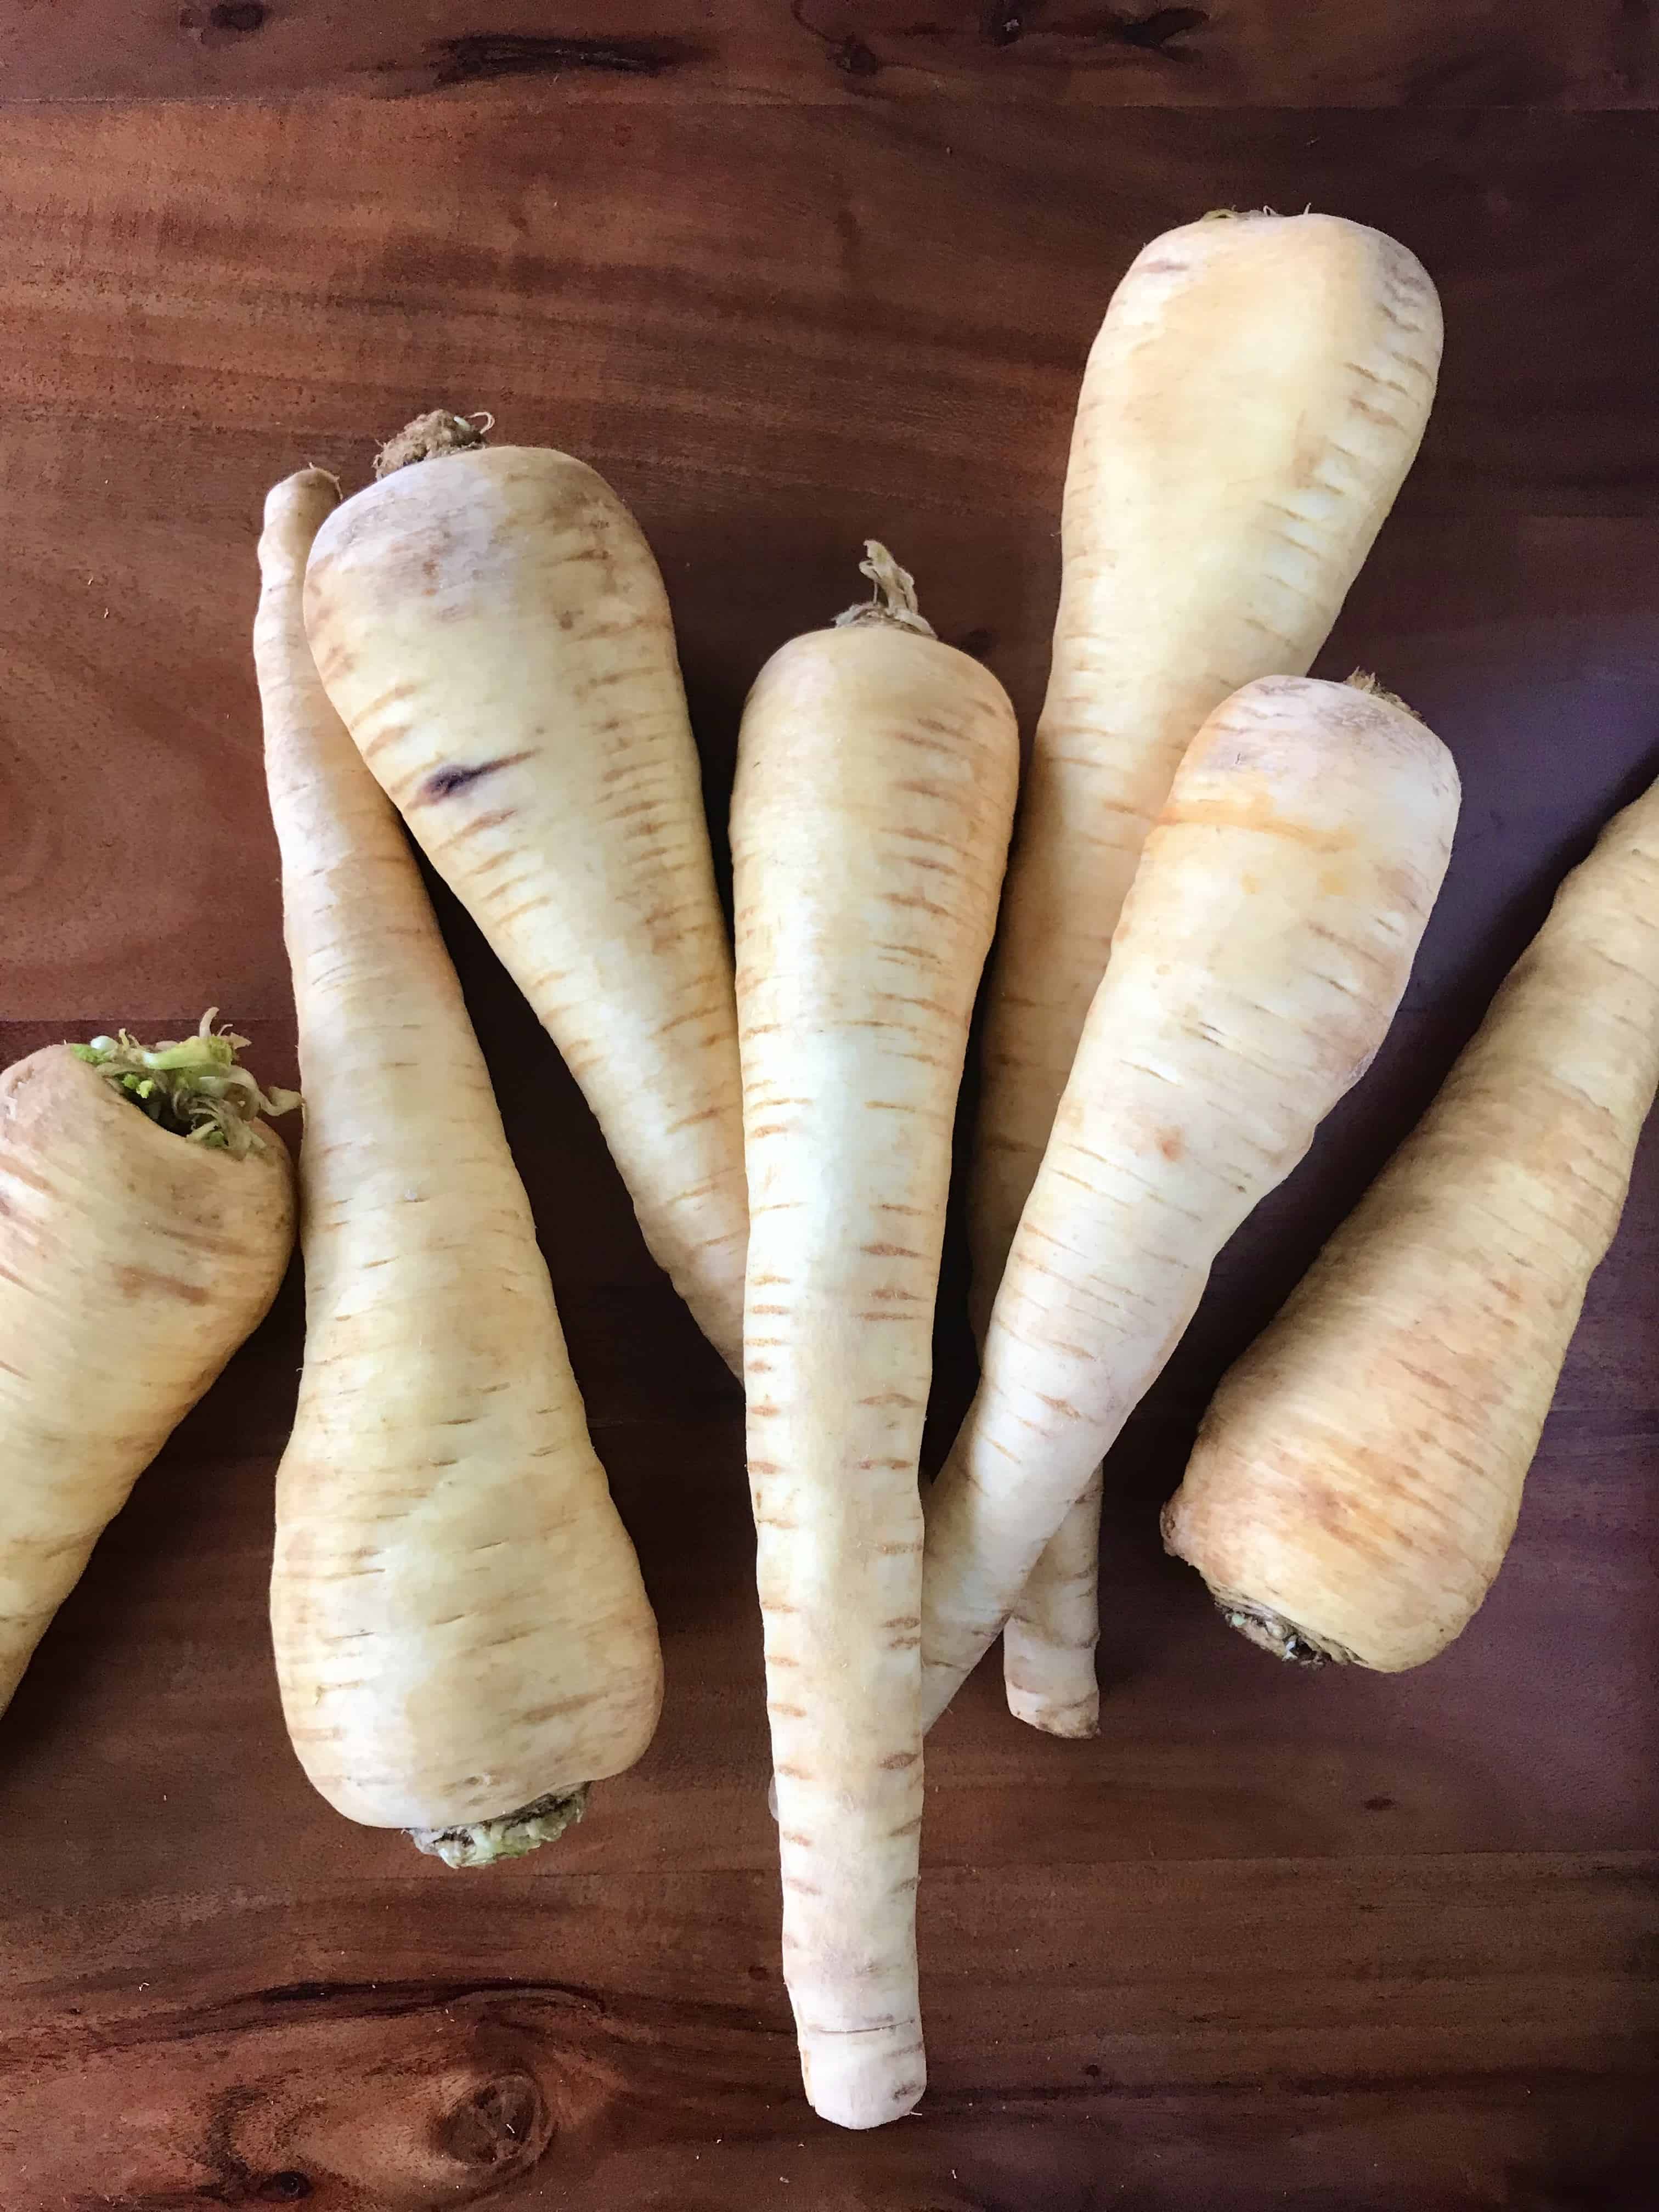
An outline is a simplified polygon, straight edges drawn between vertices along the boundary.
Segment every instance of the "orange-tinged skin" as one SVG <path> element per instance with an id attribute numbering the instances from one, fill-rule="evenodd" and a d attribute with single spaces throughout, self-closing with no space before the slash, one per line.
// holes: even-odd
<path id="1" fill-rule="evenodd" d="M 923 1778 L 918 1701 L 922 1525 L 917 1477 L 956 1103 L 973 1000 L 994 924 L 1017 778 L 1017 733 L 1007 697 L 986 670 L 933 639 L 878 624 L 816 632 L 783 647 L 761 672 L 744 712 L 732 819 L 750 1222 L 745 1339 L 748 1438 L 783 1880 L 783 1953 L 808 2095 L 820 2114 L 850 2128 L 879 2124 L 912 2108 L 926 2084 L 914 1928 Z"/>
<path id="2" fill-rule="evenodd" d="M 649 1743 L 661 1703 L 660 1653 L 637 1563 L 590 1442 L 533 1223 L 455 976 L 399 823 L 323 694 L 306 644 L 300 603 L 307 553 L 337 496 L 330 478 L 308 470 L 276 487 L 267 502 L 255 647 L 264 711 L 267 781 L 282 853 L 285 933 L 293 970 L 307 1117 L 301 1163 L 307 1340 L 294 1431 L 278 1472 L 270 1613 L 283 1708 L 296 1752 L 314 1786 L 341 1812 L 363 1824 L 428 1830 L 488 1820 L 627 1767 Z"/>
<path id="3" fill-rule="evenodd" d="M 578 460 L 550 450 L 506 447 L 447 455 L 403 468 L 344 503 L 319 533 L 306 586 L 306 625 L 326 690 L 377 779 L 529 1000 L 582 1088 L 630 1192 L 647 1245 L 728 1364 L 739 1363 L 746 1218 L 732 958 L 715 890 L 700 778 L 662 581 L 643 537 L 609 485 Z"/>
<path id="4" fill-rule="evenodd" d="M 1151 241 L 1122 279 L 1091 353 L 1080 395 L 1064 496 L 1062 586 L 1049 684 L 1025 783 L 983 1034 L 984 1079 L 969 1208 L 976 1323 L 983 1329 L 1144 843 L 1189 740 L 1221 700 L 1257 677 L 1303 674 L 1312 663 L 1415 455 L 1433 397 L 1442 343 L 1435 289 L 1412 254 L 1383 234 L 1337 217 L 1253 215 L 1191 223 Z M 1011 1705 L 1024 1718 L 1059 1734 L 1091 1733 L 1097 1703 L 1093 1669 L 1099 1487 L 1091 1484 L 1033 1577 L 1005 1640 Z"/>
<path id="5" fill-rule="evenodd" d="M 1659 1084 L 1659 786 L 1613 820 L 1587 860 L 1567 878 L 1540 932 L 1514 969 L 1423 1121 L 1323 1251 L 1278 1317 L 1224 1377 L 1164 1524 L 1168 1547 L 1196 1566 L 1244 1633 L 1290 1657 L 1342 1659 L 1389 1672 L 1424 1663 L 1462 1632 L 1497 1574 L 1514 1531 L 1523 1487 L 1589 1279 L 1618 1229 L 1637 1141 Z"/>
<path id="6" fill-rule="evenodd" d="M 1185 1330 L 1222 1243 L 1304 1156 L 1321 1119 L 1367 1067 L 1387 1032 L 1445 869 L 1458 803 L 1457 777 L 1443 745 L 1399 706 L 1351 686 L 1273 678 L 1246 687 L 1210 716 L 1184 758 L 1139 870 L 994 1307 L 979 1389 L 928 1504 L 923 1613 L 924 1718 L 931 1723 L 1002 1626 L 1032 1565 Z"/>
<path id="7" fill-rule="evenodd" d="M 95 1541 L 166 1438 L 269 1310 L 294 1243 L 293 1176 L 287 1154 L 271 1132 L 243 1158 L 208 1149 L 160 1127 L 64 1045 L 32 1054 L 0 1075 L 0 1431 L 6 1472 L 0 1484 L 0 1711 L 4 1709 L 58 1607 L 79 1578 Z"/>

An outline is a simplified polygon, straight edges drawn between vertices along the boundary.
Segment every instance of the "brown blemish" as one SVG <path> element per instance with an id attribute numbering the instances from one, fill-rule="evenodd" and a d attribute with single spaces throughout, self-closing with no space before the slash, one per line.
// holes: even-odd
<path id="1" fill-rule="evenodd" d="M 1265 793 L 1230 799 L 1196 799 L 1170 805 L 1159 818 L 1158 828 L 1165 829 L 1176 826 L 1213 826 L 1254 830 L 1281 838 L 1317 852 L 1337 853 L 1351 851 L 1356 842 L 1352 832 L 1316 830 L 1308 824 L 1290 821 L 1277 813 Z"/>
<path id="2" fill-rule="evenodd" d="M 477 816 L 456 831 L 448 841 L 451 844 L 466 840 L 480 833 L 501 825 L 514 818 L 514 809 L 496 809 Z"/>
<path id="3" fill-rule="evenodd" d="M 183 1303 L 198 1306 L 210 1303 L 211 1291 L 204 1286 L 183 1282 L 160 1271 L 133 1266 L 115 1268 L 112 1279 L 121 1296 L 135 1299 L 153 1296 L 169 1297 Z"/>
<path id="4" fill-rule="evenodd" d="M 437 769 L 427 777 L 412 803 L 420 804 L 452 796 L 500 770 L 520 763 L 533 757 L 532 750 L 523 750 L 472 766 L 452 765 Z"/>

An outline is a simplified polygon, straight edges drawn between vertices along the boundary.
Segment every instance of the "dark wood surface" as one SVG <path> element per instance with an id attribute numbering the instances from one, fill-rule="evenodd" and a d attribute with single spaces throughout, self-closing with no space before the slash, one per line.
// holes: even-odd
<path id="1" fill-rule="evenodd" d="M 397 95 L 533 78 L 562 106 L 592 102 L 903 100 L 920 94 L 1120 106 L 1538 104 L 1591 110 L 1643 106 L 1659 95 L 1659 66 L 1646 0 L 1394 0 L 1367 7 L 1331 0 L 1211 0 L 1207 7 L 1160 5 L 1158 0 L 617 0 L 574 11 L 562 0 L 10 0 L 0 38 L 8 98 L 241 97 L 322 89 Z"/>
<path id="2" fill-rule="evenodd" d="M 271 1486 L 299 1360 L 297 1287 L 139 1486 L 0 1724 L 0 2207 L 19 2212 L 307 2202 L 327 2212 L 414 2212 L 468 2202 L 611 2212 L 1648 2212 L 1659 2197 L 1659 1132 L 1589 1301 L 1499 1586 L 1453 1650 L 1407 1678 L 1285 1672 L 1224 1631 L 1154 1527 L 1206 1393 L 1426 1098 L 1568 864 L 1608 810 L 1659 768 L 1659 75 L 1646 6 L 1218 0 L 1204 12 L 1052 0 L 1022 15 L 951 4 L 739 0 L 592 9 L 15 3 L 0 26 L 0 1052 L 120 1019 L 167 1029 L 218 1000 L 288 1077 L 293 1038 L 248 653 L 254 521 L 265 483 L 306 459 L 362 479 L 376 440 L 427 404 L 493 408 L 505 434 L 582 453 L 634 503 L 668 576 L 717 824 L 745 684 L 774 644 L 845 601 L 860 538 L 880 533 L 915 567 L 942 630 L 984 653 L 1032 715 L 1057 584 L 1057 499 L 1080 359 L 1117 275 L 1144 238 L 1213 204 L 1318 205 L 1385 225 L 1423 255 L 1447 308 L 1443 392 L 1422 458 L 1321 666 L 1375 665 L 1451 743 L 1467 791 L 1453 871 L 1391 1043 L 1303 1170 L 1230 1249 L 1189 1340 L 1114 1459 L 1107 1510 L 1101 1741 L 1062 1746 L 1017 1728 L 988 1665 L 932 1741 L 921 1926 L 933 2084 L 920 2116 L 869 2139 L 836 2136 L 801 2104 L 781 1982 L 756 1619 L 736 1394 L 647 1264 L 604 1150 L 538 1030 L 453 908 L 442 907 L 539 1219 L 590 1416 L 662 1619 L 670 1693 L 654 1748 L 554 1853 L 465 1877 L 340 1820 L 311 1795 L 283 1740 L 264 1624 Z M 940 1319 L 936 1450 L 970 1381 L 955 1237 Z M 575 23 L 617 52 L 549 57 Z"/>

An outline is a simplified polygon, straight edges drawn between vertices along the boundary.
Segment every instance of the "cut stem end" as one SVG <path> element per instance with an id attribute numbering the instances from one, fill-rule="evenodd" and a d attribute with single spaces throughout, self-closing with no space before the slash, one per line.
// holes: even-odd
<path id="1" fill-rule="evenodd" d="M 1269 1608 L 1218 1596 L 1217 1606 L 1227 1625 L 1260 1649 L 1284 1661 L 1314 1669 L 1328 1663 L 1355 1664 L 1354 1655 L 1342 1646 L 1320 1639 Z"/>
<path id="2" fill-rule="evenodd" d="M 404 467 L 452 453 L 477 449 L 484 444 L 487 430 L 493 426 L 493 418 L 485 414 L 481 422 L 436 409 L 416 418 L 380 447 L 374 462 L 374 475 L 378 481 Z"/>
<path id="3" fill-rule="evenodd" d="M 873 586 L 872 599 L 848 608 L 835 618 L 835 627 L 883 625 L 903 628 L 931 639 L 937 634 L 919 612 L 913 576 L 899 566 L 886 548 L 877 540 L 866 541 L 866 558 L 860 565 L 860 572 Z"/>
<path id="4" fill-rule="evenodd" d="M 556 1839 L 582 1819 L 588 1801 L 589 1785 L 582 1784 L 571 1790 L 550 1793 L 502 1817 L 441 1829 L 411 1829 L 406 1832 L 420 1852 L 438 1857 L 453 1869 L 481 1867 L 525 1856 Z"/>
<path id="5" fill-rule="evenodd" d="M 283 1115 L 302 1103 L 299 1093 L 278 1089 L 267 1094 L 236 1057 L 250 1041 L 228 1030 L 214 1032 L 216 1007 L 204 1012 L 196 1036 L 182 1041 L 163 1040 L 147 1048 L 126 1030 L 69 1048 L 77 1059 L 97 1068 L 119 1094 L 162 1128 L 209 1149 L 228 1151 L 236 1158 L 268 1147 L 268 1140 L 256 1125 L 260 1115 Z"/>
<path id="6" fill-rule="evenodd" d="M 1345 685 L 1375 698 L 1402 713 L 1413 721 L 1420 723 L 1422 719 L 1410 705 L 1396 694 L 1386 688 L 1373 673 L 1357 668 L 1345 680 Z"/>

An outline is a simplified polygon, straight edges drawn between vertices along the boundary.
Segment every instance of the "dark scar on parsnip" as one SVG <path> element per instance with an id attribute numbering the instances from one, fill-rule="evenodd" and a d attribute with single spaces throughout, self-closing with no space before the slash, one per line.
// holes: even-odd
<path id="1" fill-rule="evenodd" d="M 436 770 L 424 781 L 419 796 L 421 800 L 434 800 L 447 798 L 469 787 L 499 770 L 519 763 L 532 757 L 529 751 L 522 750 L 473 766 L 449 766 Z"/>

